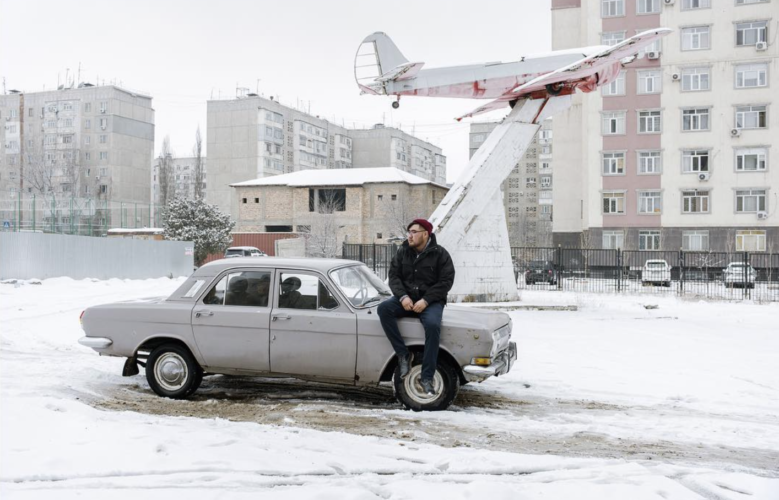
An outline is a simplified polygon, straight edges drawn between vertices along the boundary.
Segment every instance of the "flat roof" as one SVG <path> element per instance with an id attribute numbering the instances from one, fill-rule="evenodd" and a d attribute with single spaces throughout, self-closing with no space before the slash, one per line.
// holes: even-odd
<path id="1" fill-rule="evenodd" d="M 378 168 L 356 168 L 338 169 L 304 170 L 231 184 L 231 187 L 268 186 L 307 187 L 316 186 L 357 186 L 372 183 L 404 183 L 414 185 L 431 184 L 442 188 L 449 189 L 446 185 L 436 183 L 393 167 L 380 167 Z"/>

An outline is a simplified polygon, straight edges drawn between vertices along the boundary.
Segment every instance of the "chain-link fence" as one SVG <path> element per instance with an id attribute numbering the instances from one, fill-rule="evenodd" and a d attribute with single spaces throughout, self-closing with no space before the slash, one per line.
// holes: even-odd
<path id="1" fill-rule="evenodd" d="M 12 199 L 0 199 L 0 231 L 25 231 L 92 236 L 105 236 L 110 228 L 129 228 L 162 227 L 161 212 L 156 205 L 151 204 L 131 203 L 99 199 L 67 197 L 43 196 L 29 195 Z"/>
<path id="2" fill-rule="evenodd" d="M 518 289 L 555 290 L 600 293 L 655 294 L 733 300 L 779 301 L 779 254 L 743 252 L 642 251 L 577 248 L 564 248 L 512 247 L 511 252 Z M 398 245 L 374 245 L 344 244 L 342 257 L 364 262 L 382 278 L 386 279 L 390 261 L 397 251 Z"/>

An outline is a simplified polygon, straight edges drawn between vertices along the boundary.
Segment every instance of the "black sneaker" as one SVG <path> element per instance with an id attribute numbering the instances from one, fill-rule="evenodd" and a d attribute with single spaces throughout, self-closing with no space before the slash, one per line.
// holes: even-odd
<path id="1" fill-rule="evenodd" d="M 399 357 L 400 375 L 401 379 L 407 377 L 410 372 L 411 368 L 412 360 L 412 354 L 408 353 L 405 357 Z"/>
<path id="2" fill-rule="evenodd" d="M 432 380 L 430 380 L 421 379 L 420 384 L 425 393 L 430 396 L 434 396 L 435 394 L 434 384 Z"/>

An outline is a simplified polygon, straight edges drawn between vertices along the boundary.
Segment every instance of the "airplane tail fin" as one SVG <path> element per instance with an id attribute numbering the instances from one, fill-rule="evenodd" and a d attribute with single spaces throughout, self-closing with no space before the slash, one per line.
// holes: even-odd
<path id="1" fill-rule="evenodd" d="M 365 38 L 358 49 L 355 59 L 355 77 L 358 85 L 363 92 L 373 94 L 387 94 L 383 84 L 392 77 L 386 78 L 396 68 L 409 62 L 388 36 L 382 32 L 376 32 Z"/>

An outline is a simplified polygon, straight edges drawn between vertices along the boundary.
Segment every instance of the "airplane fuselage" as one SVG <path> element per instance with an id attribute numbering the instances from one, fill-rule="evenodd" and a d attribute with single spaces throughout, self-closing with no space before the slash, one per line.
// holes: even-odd
<path id="1" fill-rule="evenodd" d="M 386 82 L 385 94 L 403 96 L 407 95 L 437 97 L 494 99 L 519 86 L 539 76 L 579 60 L 584 56 L 582 52 L 555 55 L 555 54 L 537 58 L 526 58 L 520 61 L 507 63 L 492 63 L 425 69 L 420 70 L 414 78 Z"/>

